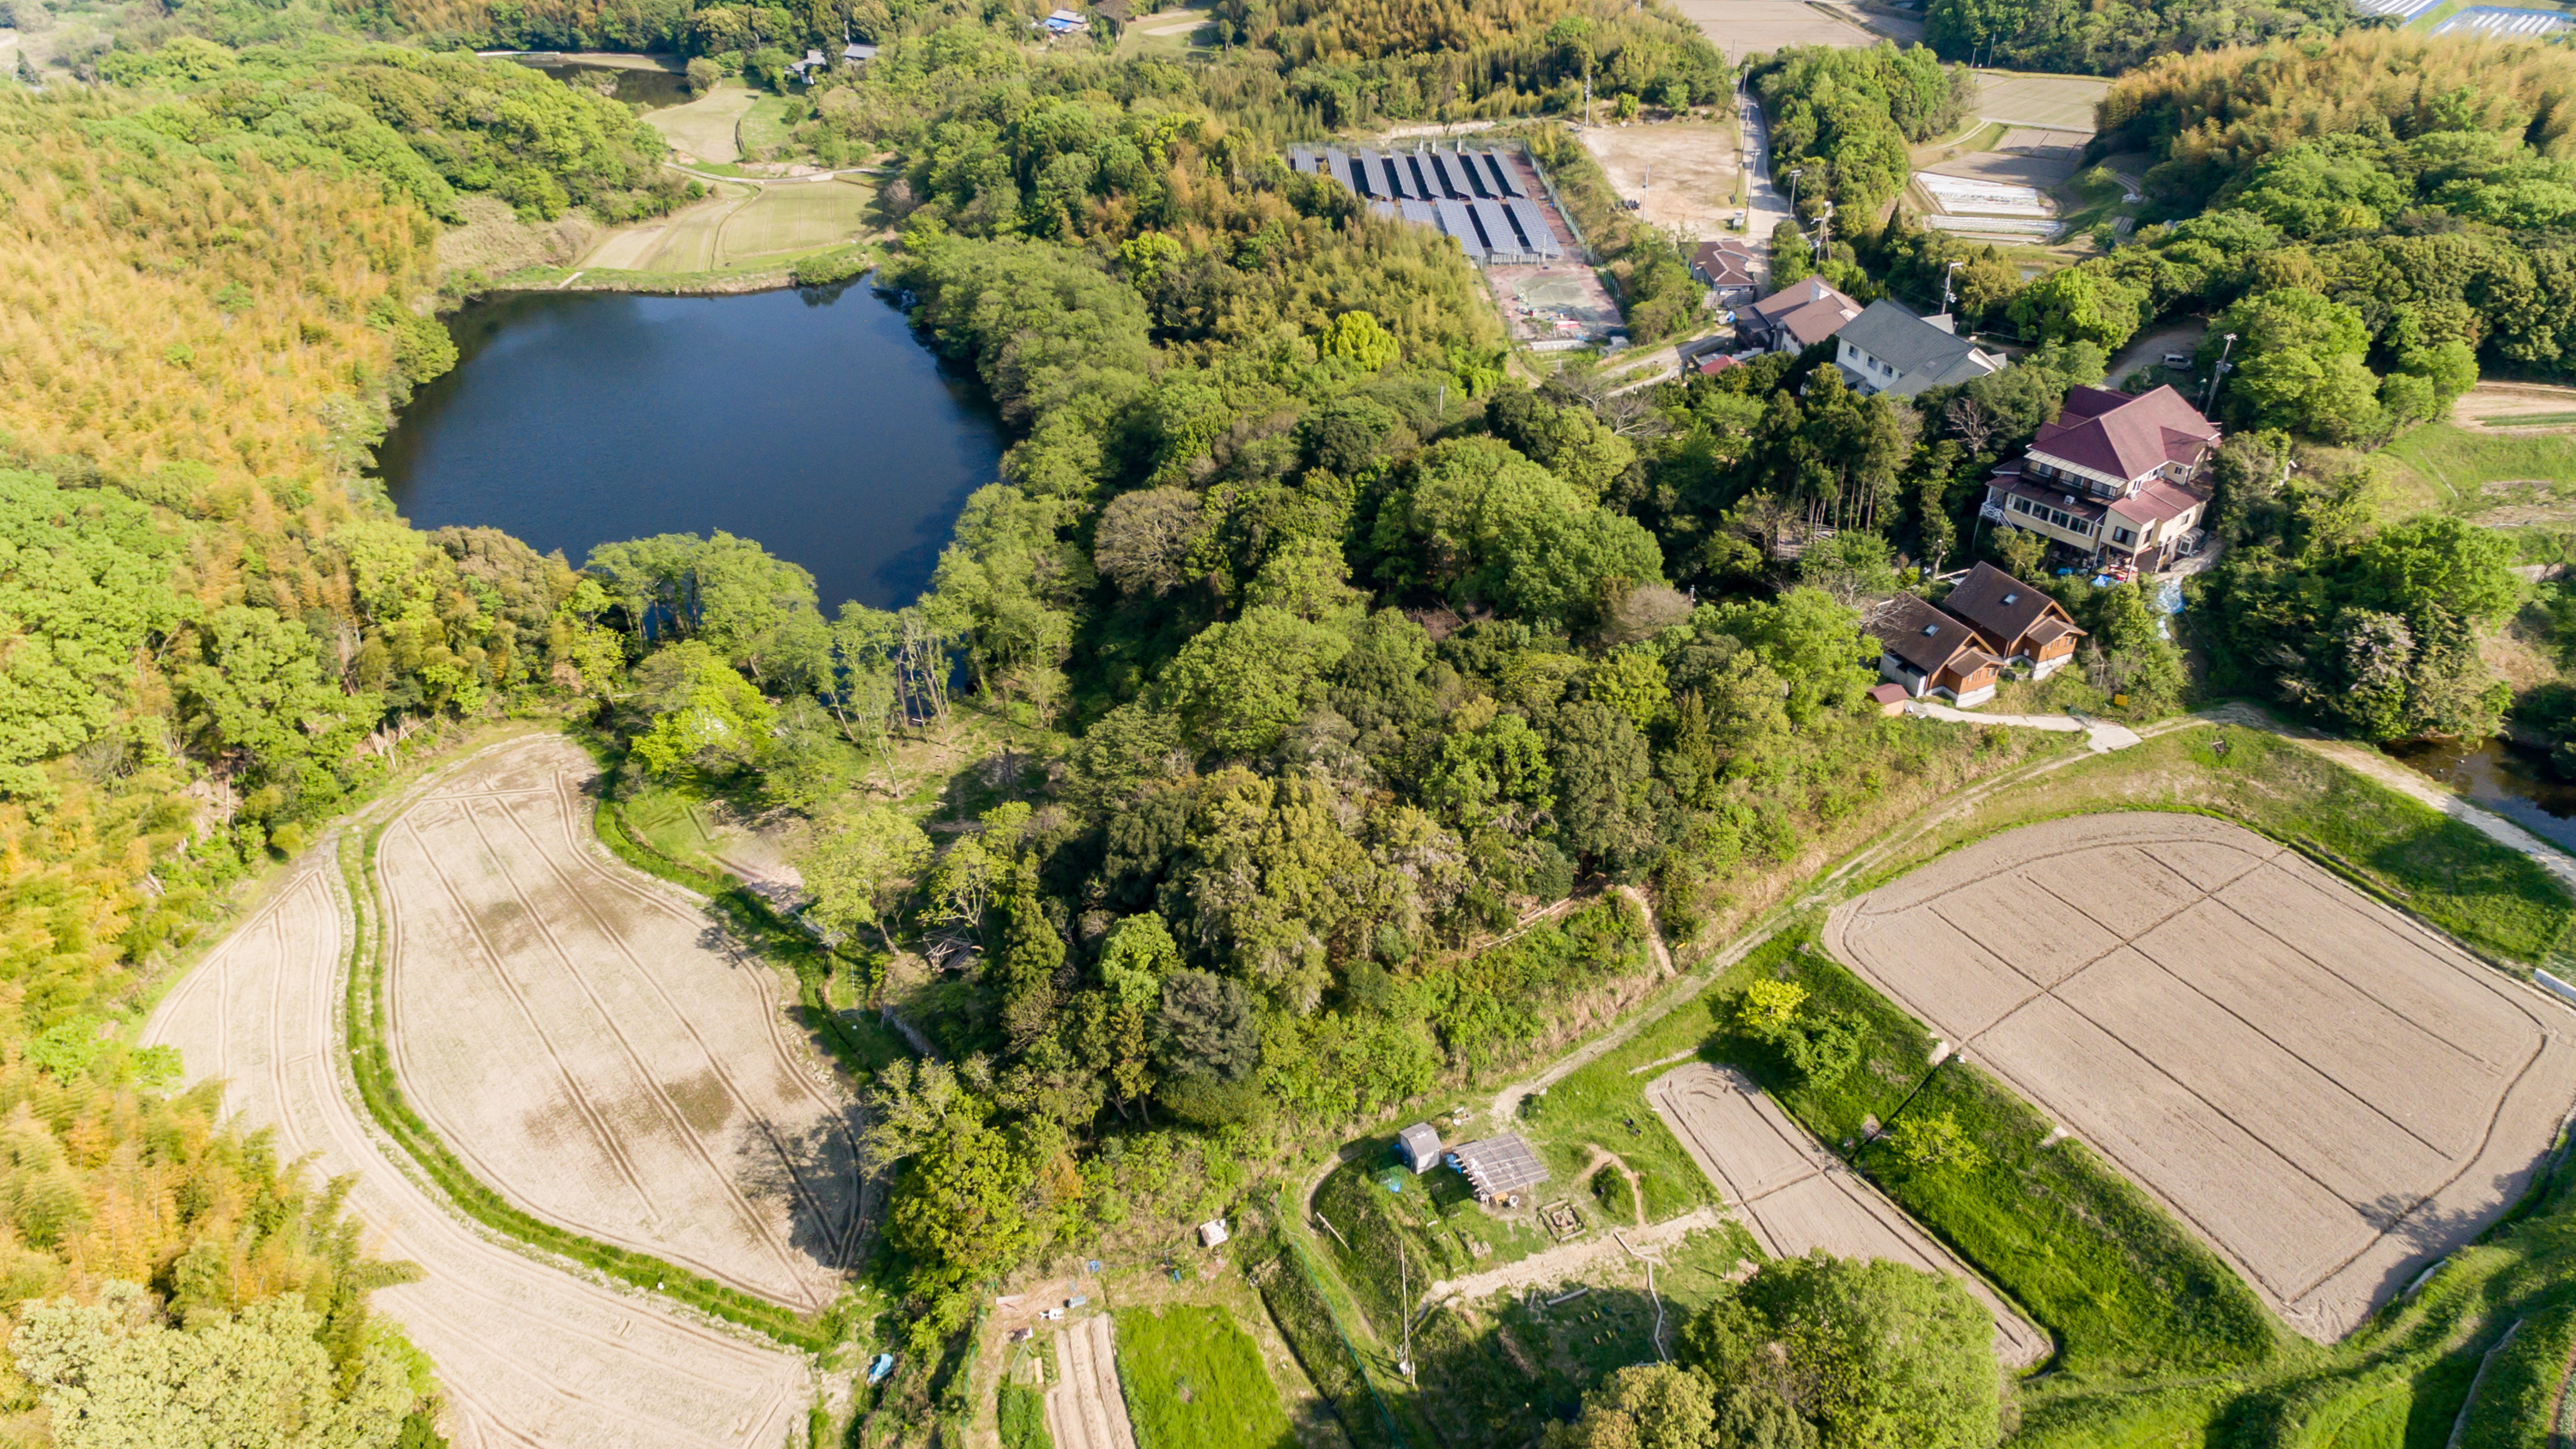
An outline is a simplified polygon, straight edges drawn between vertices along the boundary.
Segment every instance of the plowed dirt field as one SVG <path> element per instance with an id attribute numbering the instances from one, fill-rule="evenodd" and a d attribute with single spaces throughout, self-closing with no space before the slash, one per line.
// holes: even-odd
<path id="1" fill-rule="evenodd" d="M 190 1081 L 225 1078 L 225 1110 L 250 1127 L 274 1127 L 282 1159 L 307 1159 L 314 1174 L 353 1179 L 347 1202 L 369 1254 L 419 1265 L 421 1280 L 377 1290 L 370 1302 L 399 1322 L 434 1362 L 449 1407 L 444 1426 L 458 1449 L 739 1449 L 780 1444 L 800 1423 L 812 1393 L 804 1356 L 715 1331 L 645 1296 L 612 1291 L 491 1241 L 450 1214 L 387 1155 L 396 1152 L 362 1122 L 334 1040 L 350 947 L 347 908 L 327 843 L 307 856 L 271 899 L 161 1002 L 147 1025 L 143 1041 L 180 1048 Z"/>
<path id="2" fill-rule="evenodd" d="M 1798 1256 L 1820 1247 L 1838 1256 L 1882 1259 L 1957 1276 L 1994 1319 L 1997 1357 L 2020 1368 L 2044 1359 L 2052 1344 L 1919 1227 L 1788 1118 L 1778 1105 L 1742 1074 L 1693 1061 L 1656 1079 L 1647 1089 L 1647 1099 L 1771 1258 Z"/>
<path id="3" fill-rule="evenodd" d="M 2425 1266 L 2471 1239 L 2519 1196 L 2576 1098 L 2576 1016 L 2476 961 L 2447 939 L 2358 894 L 2296 854 L 2247 830 L 2205 817 L 2138 813 L 2051 821 L 1980 841 L 1833 911 L 1823 935 L 1826 949 L 2112 1161 L 2206 1238 L 2296 1330 L 2325 1342 L 2346 1335 Z"/>
<path id="4" fill-rule="evenodd" d="M 376 866 L 387 914 L 387 991 L 394 1062 L 406 1096 L 480 1178 L 532 1213 L 585 1234 L 685 1265 L 751 1293 L 809 1312 L 829 1302 L 856 1242 L 860 1199 L 851 1102 L 785 1016 L 773 970 L 737 949 L 685 900 L 605 857 L 590 835 L 589 758 L 560 737 L 541 737 L 485 753 L 421 796 L 383 833 Z"/>

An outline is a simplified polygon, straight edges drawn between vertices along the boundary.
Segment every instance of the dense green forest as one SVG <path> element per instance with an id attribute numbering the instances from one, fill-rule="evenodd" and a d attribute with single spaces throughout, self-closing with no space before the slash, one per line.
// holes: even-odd
<path id="1" fill-rule="evenodd" d="M 1925 41 L 1945 59 L 2016 69 L 2116 76 L 2162 56 L 2262 44 L 2273 40 L 2329 38 L 2353 23 L 2349 8 L 2337 0 L 2290 0 L 2283 4 L 2229 0 L 2096 0 L 2088 5 L 2059 0 L 1931 0 L 1925 12 Z"/>

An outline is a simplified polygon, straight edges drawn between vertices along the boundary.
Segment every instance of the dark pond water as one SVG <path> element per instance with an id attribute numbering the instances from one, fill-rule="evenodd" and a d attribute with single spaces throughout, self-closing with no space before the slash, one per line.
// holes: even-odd
<path id="1" fill-rule="evenodd" d="M 998 421 L 971 379 L 944 369 L 887 301 L 856 285 L 840 292 L 782 291 L 724 297 L 665 298 L 603 293 L 522 293 L 471 305 L 449 319 L 461 355 L 457 368 L 418 392 L 382 448 L 380 471 L 395 506 L 416 526 L 491 525 L 579 564 L 596 543 L 660 533 L 729 531 L 813 571 L 826 613 L 848 598 L 884 608 L 909 603 L 924 587 L 966 495 L 996 478 L 1003 441 Z"/>
<path id="2" fill-rule="evenodd" d="M 2552 770 L 2547 752 L 2495 738 L 2477 742 L 2457 741 L 2418 742 L 2387 746 L 2387 753 L 2457 791 L 2470 800 L 2563 847 L 2576 851 L 2576 785 L 2559 779 Z"/>
<path id="3" fill-rule="evenodd" d="M 510 57 L 516 62 L 541 71 L 557 79 L 601 92 L 628 104 L 656 108 L 678 105 L 690 99 L 684 74 L 670 70 L 621 67 L 579 62 L 558 54 L 537 53 Z"/>

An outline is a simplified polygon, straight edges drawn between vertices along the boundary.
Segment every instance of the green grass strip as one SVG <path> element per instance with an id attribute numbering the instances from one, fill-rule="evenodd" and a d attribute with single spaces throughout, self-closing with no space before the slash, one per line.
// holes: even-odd
<path id="1" fill-rule="evenodd" d="M 1297 1442 L 1276 1386 L 1270 1379 L 1256 1344 L 1221 1306 L 1181 1305 L 1159 1310 L 1129 1310 L 1116 1315 L 1114 1355 L 1140 1449 L 1274 1449 Z"/>

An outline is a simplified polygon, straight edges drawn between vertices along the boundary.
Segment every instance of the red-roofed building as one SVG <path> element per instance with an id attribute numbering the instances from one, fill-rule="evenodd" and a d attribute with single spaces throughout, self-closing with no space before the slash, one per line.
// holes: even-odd
<path id="1" fill-rule="evenodd" d="M 1861 306 L 1820 278 L 1811 276 L 1738 309 L 1737 334 L 1750 345 L 1763 350 L 1795 353 L 1830 338 L 1862 312 Z"/>
<path id="2" fill-rule="evenodd" d="M 2199 470 L 2221 432 L 2168 385 L 2140 396 L 2081 386 L 2071 389 L 2058 419 L 2043 426 L 2022 457 L 1997 466 L 1981 513 L 1997 523 L 2033 529 L 2091 565 L 2132 567 L 2150 573 L 2170 562 L 2205 512 L 2210 493 L 2198 481 Z"/>

